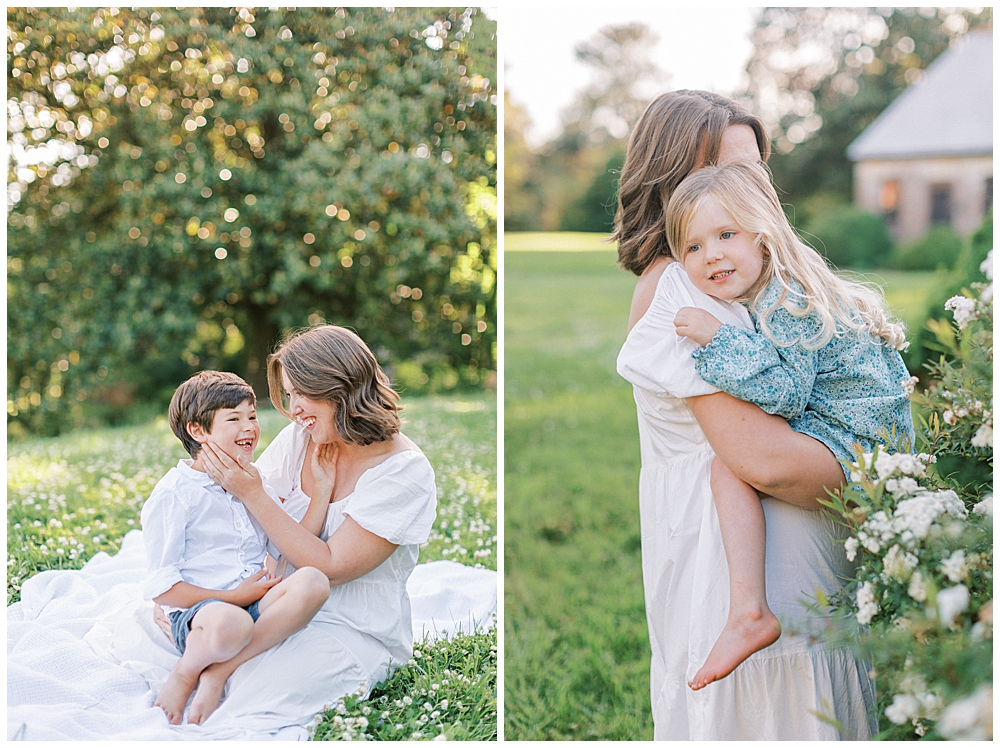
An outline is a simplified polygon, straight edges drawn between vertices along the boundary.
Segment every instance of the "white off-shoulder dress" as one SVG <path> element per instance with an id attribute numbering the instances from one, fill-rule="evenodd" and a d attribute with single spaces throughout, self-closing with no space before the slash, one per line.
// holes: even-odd
<path id="1" fill-rule="evenodd" d="M 804 606 L 820 590 L 831 594 L 851 571 L 840 543 L 842 531 L 825 512 L 802 509 L 772 498 L 762 499 L 766 520 L 766 577 L 768 604 L 785 626 L 778 642 L 752 656 L 727 677 L 696 692 L 686 685 L 705 661 L 727 618 L 729 598 L 726 558 L 710 486 L 710 466 L 714 453 L 683 398 L 717 392 L 697 375 L 691 354 L 697 344 L 676 334 L 672 321 L 677 310 L 688 305 L 705 309 L 724 322 L 752 330 L 751 318 L 740 304 L 727 305 L 695 289 L 679 263 L 670 263 L 660 278 L 650 308 L 631 330 L 618 358 L 618 372 L 633 385 L 637 410 L 642 464 L 639 489 L 643 576 L 651 649 L 651 698 L 656 740 L 806 740 L 867 739 L 878 729 L 872 717 L 876 691 L 864 664 L 857 661 L 847 648 L 833 648 L 795 631 L 815 631 L 827 622 Z M 816 715 L 824 715 L 840 725 L 838 729 Z"/>
<path id="2" fill-rule="evenodd" d="M 352 494 L 330 505 L 321 538 L 326 541 L 349 515 L 365 529 L 399 546 L 390 557 L 374 570 L 356 580 L 333 587 L 326 603 L 305 628 L 238 669 L 227 683 L 227 697 L 203 725 L 209 730 L 219 724 L 260 720 L 262 730 L 275 724 L 292 724 L 335 703 L 338 698 L 357 691 L 366 693 L 396 666 L 407 663 L 412 654 L 413 639 L 407 581 L 416 564 L 420 544 L 427 540 L 436 516 L 436 489 L 433 469 L 420 451 L 406 451 L 395 454 L 361 475 Z M 299 521 L 308 507 L 309 499 L 299 485 L 309 435 L 295 423 L 284 428 L 255 463 L 270 487 L 284 500 L 285 511 Z M 295 569 L 279 558 L 278 573 L 287 575 Z M 252 686 L 257 672 L 266 674 L 267 682 Z M 261 710 L 262 699 L 268 704 L 265 712 Z"/>

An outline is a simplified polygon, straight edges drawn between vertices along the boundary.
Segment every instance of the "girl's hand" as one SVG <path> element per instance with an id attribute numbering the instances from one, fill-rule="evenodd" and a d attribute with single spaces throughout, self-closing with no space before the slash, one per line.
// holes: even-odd
<path id="1" fill-rule="evenodd" d="M 311 466 L 316 485 L 316 499 L 323 499 L 327 502 L 332 501 L 336 482 L 336 471 L 339 454 L 339 444 L 316 444 L 312 453 Z"/>
<path id="2" fill-rule="evenodd" d="M 210 443 L 204 443 L 202 447 L 203 464 L 208 474 L 221 486 L 235 497 L 241 499 L 251 495 L 257 489 L 261 488 L 263 483 L 259 473 L 248 457 L 241 455 L 233 458 L 220 448 Z"/>
<path id="3" fill-rule="evenodd" d="M 675 314 L 674 323 L 677 334 L 690 339 L 702 346 L 706 346 L 712 339 L 722 325 L 720 321 L 710 313 L 702 309 L 691 307 L 683 307 Z"/>

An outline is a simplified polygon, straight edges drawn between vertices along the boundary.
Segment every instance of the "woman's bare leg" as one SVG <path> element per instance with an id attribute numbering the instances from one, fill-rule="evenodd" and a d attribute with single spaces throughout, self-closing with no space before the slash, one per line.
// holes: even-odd
<path id="1" fill-rule="evenodd" d="M 763 509 L 755 489 L 734 475 L 717 456 L 711 466 L 711 484 L 717 510 L 730 578 L 730 602 L 727 622 L 704 664 L 688 685 L 695 691 L 728 675 L 749 656 L 775 642 L 781 635 L 781 625 L 768 606 L 766 597 L 765 564 L 766 527 Z"/>
<path id="2" fill-rule="evenodd" d="M 199 609 L 192 619 L 184 653 L 169 675 L 168 679 L 153 704 L 164 710 L 170 724 L 180 724 L 189 697 L 198 682 L 199 676 L 208 665 L 234 657 L 250 640 L 253 621 L 246 611 L 236 606 L 221 602 L 212 602 Z"/>
<path id="3" fill-rule="evenodd" d="M 844 473 L 833 453 L 820 441 L 791 429 L 784 418 L 767 414 L 754 404 L 739 400 L 724 392 L 686 399 L 688 404 L 716 454 L 736 476 L 762 493 L 801 507 L 812 509 L 821 508 L 816 499 L 827 497 L 827 489 L 836 490 L 844 485 Z"/>
<path id="4" fill-rule="evenodd" d="M 204 669 L 198 682 L 198 688 L 189 711 L 188 720 L 190 724 L 201 724 L 218 708 L 226 682 L 238 666 L 276 645 L 305 626 L 327 600 L 330 591 L 329 580 L 323 572 L 311 567 L 306 567 L 298 570 L 267 592 L 259 604 L 260 616 L 254 624 L 249 642 L 234 656 Z"/>

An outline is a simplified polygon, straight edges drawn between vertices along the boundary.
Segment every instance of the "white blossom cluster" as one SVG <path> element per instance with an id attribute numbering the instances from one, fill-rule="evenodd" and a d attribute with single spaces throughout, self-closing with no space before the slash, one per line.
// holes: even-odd
<path id="1" fill-rule="evenodd" d="M 972 513 L 979 515 L 985 515 L 991 518 L 993 517 L 993 493 L 988 493 L 982 500 L 973 506 Z"/>
<path id="2" fill-rule="evenodd" d="M 980 270 L 990 282 L 990 283 L 983 288 L 981 292 L 981 302 L 989 305 L 992 301 L 993 286 L 992 282 L 993 278 L 993 250 L 991 249 L 988 253 L 986 258 L 980 266 Z"/>
<path id="3" fill-rule="evenodd" d="M 867 518 L 858 529 L 857 540 L 870 553 L 879 553 L 885 545 L 897 538 L 904 547 L 913 547 L 917 541 L 927 537 L 932 525 L 945 515 L 964 519 L 968 513 L 962 501 L 953 490 L 929 491 L 922 489 L 920 494 L 903 500 L 892 510 L 879 510 Z M 853 560 L 858 545 L 844 543 L 849 560 Z"/>
<path id="4" fill-rule="evenodd" d="M 871 582 L 865 582 L 859 588 L 857 592 L 857 601 L 858 607 L 857 620 L 862 625 L 867 625 L 879 611 L 879 607 L 876 601 L 874 587 Z"/>
<path id="5" fill-rule="evenodd" d="M 963 740 L 976 741 L 993 740 L 993 688 L 989 685 L 983 685 L 972 694 L 949 705 L 942 713 L 936 724 L 936 730 L 943 737 L 950 740 Z"/>
<path id="6" fill-rule="evenodd" d="M 952 297 L 946 301 L 944 308 L 953 312 L 954 319 L 960 330 L 964 330 L 971 321 L 978 319 L 975 299 L 960 295 Z"/>
<path id="7" fill-rule="evenodd" d="M 920 674 L 911 672 L 904 677 L 900 685 L 900 692 L 894 695 L 892 704 L 884 710 L 886 717 L 895 724 L 900 725 L 910 721 L 916 728 L 917 735 L 923 735 L 927 730 L 921 721 L 925 719 L 936 720 L 940 715 L 944 704 L 940 696 L 936 693 L 929 691 L 925 681 Z"/>
<path id="8" fill-rule="evenodd" d="M 942 624 L 949 627 L 954 626 L 957 617 L 968 608 L 970 601 L 970 592 L 966 586 L 961 584 L 940 591 L 937 595 L 937 616 Z"/>

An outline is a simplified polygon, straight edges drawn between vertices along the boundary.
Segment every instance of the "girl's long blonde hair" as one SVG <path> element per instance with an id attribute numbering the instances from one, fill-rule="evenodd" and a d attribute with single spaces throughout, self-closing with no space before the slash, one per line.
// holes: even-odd
<path id="1" fill-rule="evenodd" d="M 684 178 L 702 165 L 716 162 L 725 130 L 731 126 L 745 125 L 753 130 L 761 160 L 766 162 L 770 154 L 770 141 L 762 121 L 731 100 L 712 92 L 697 90 L 679 90 L 659 95 L 645 110 L 630 135 L 626 156 L 620 175 L 614 231 L 610 239 L 618 242 L 618 261 L 622 267 L 639 275 L 659 257 L 673 257 L 664 229 L 664 210 L 671 193 Z"/>
<path id="2" fill-rule="evenodd" d="M 878 290 L 836 275 L 817 252 L 803 242 L 789 223 L 764 164 L 737 163 L 705 167 L 690 174 L 674 191 L 666 208 L 666 230 L 669 243 L 683 263 L 687 248 L 685 238 L 694 214 L 709 197 L 717 199 L 741 230 L 754 235 L 764 254 L 763 270 L 759 279 L 748 291 L 744 300 L 758 316 L 762 333 L 776 343 L 768 328 L 766 318 L 779 305 L 798 318 L 815 311 L 822 324 L 815 337 L 798 342 L 808 349 L 817 349 L 849 331 L 881 338 L 898 351 L 906 347 L 904 328 L 887 314 L 883 296 Z M 763 292 L 776 278 L 783 288 L 778 300 L 765 309 L 757 308 Z"/>

